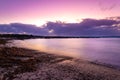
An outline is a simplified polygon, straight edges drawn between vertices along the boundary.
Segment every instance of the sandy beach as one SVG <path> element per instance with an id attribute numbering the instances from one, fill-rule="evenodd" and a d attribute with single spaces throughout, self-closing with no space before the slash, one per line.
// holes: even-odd
<path id="1" fill-rule="evenodd" d="M 4 46 L 0 46 L 0 80 L 120 80 L 120 70 L 118 70 L 109 66 L 105 66 L 100 64 L 97 64 L 93 62 L 85 61 L 87 60 L 78 59 L 70 57 L 64 56 L 55 55 L 43 52 L 40 52 L 32 50 L 21 48 Z M 4 40 L 0 40 L 0 45 L 5 45 L 6 41 Z"/>

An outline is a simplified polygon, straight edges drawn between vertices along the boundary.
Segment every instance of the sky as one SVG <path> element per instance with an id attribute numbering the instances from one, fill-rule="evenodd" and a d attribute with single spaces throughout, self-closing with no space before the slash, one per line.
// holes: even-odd
<path id="1" fill-rule="evenodd" d="M 4 24 L 15 23 L 15 22 L 29 24 L 34 24 L 38 26 L 40 26 L 47 22 L 48 21 L 62 21 L 68 23 L 73 23 L 80 22 L 82 19 L 87 18 L 91 18 L 100 19 L 108 17 L 120 16 L 120 0 L 0 0 L 0 24 Z"/>

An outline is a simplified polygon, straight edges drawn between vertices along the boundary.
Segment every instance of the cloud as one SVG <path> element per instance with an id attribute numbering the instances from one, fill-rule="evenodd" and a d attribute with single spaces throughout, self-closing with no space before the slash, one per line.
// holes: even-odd
<path id="1" fill-rule="evenodd" d="M 120 36 L 120 17 L 109 17 L 111 18 L 101 19 L 93 19 L 87 18 L 89 19 L 83 19 L 82 22 L 78 23 L 71 23 L 55 22 L 49 22 L 41 28 L 42 27 L 36 27 L 35 25 L 23 24 L 19 23 L 3 24 L 0 25 L 0 33 L 6 33 L 21 34 L 25 34 L 42 35 L 48 35 L 65 36 Z"/>
<path id="2" fill-rule="evenodd" d="M 115 0 L 112 4 L 108 2 L 110 1 L 109 0 L 103 1 L 101 1 L 99 0 L 98 3 L 99 6 L 102 11 L 108 11 L 113 9 L 117 6 L 117 2 Z"/>
<path id="3" fill-rule="evenodd" d="M 20 34 L 28 34 L 41 35 L 47 35 L 47 31 L 46 30 L 39 27 L 37 27 L 34 25 L 25 24 L 17 23 L 12 23 L 10 24 L 1 24 L 0 27 L 0 32 L 3 33 L 7 33 Z"/>
<path id="4" fill-rule="evenodd" d="M 51 34 L 58 35 L 63 35 L 72 36 L 70 35 L 75 36 L 90 36 L 105 35 L 120 35 L 120 30 L 119 32 L 120 27 L 117 25 L 120 25 L 120 21 L 109 19 L 102 19 L 98 20 L 94 19 L 83 19 L 83 21 L 79 23 L 66 23 L 48 22 L 46 27 L 50 32 L 52 29 L 53 33 Z"/>

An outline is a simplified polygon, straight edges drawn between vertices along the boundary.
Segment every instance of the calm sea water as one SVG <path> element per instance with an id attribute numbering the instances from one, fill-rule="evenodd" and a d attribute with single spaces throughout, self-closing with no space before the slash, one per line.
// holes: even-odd
<path id="1" fill-rule="evenodd" d="M 77 39 L 36 39 L 20 40 L 13 40 L 12 43 L 14 46 L 27 48 L 36 50 L 46 52 L 53 54 L 63 55 L 68 56 L 76 57 L 77 58 L 81 58 L 92 61 L 96 61 L 109 64 L 120 66 L 120 38 L 87 38 L 89 39 L 85 38 L 79 38 Z"/>

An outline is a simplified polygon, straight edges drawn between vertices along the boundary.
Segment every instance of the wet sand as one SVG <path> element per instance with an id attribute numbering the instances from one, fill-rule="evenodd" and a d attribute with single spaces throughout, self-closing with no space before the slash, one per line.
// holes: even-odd
<path id="1" fill-rule="evenodd" d="M 87 60 L 78 59 L 70 57 L 55 55 L 47 53 L 41 52 L 36 51 L 22 48 L 12 47 L 5 46 L 1 46 L 0 49 L 0 80 L 120 80 L 120 71 L 114 68 L 108 67 L 110 66 L 106 66 L 99 64 L 97 64 L 93 62 L 85 61 Z M 0 44 L 5 43 L 3 40 Z"/>

